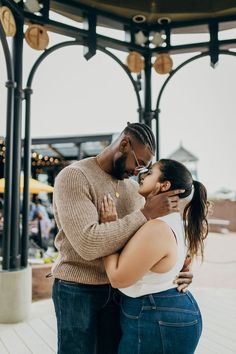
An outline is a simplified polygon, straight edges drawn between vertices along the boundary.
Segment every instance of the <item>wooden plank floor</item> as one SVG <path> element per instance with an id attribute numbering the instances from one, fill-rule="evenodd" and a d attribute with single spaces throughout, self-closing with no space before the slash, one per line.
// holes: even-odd
<path id="1" fill-rule="evenodd" d="M 202 312 L 204 324 L 203 332 L 196 354 L 236 354 L 236 337 L 235 333 L 236 323 L 236 290 L 231 289 L 201 288 L 196 288 L 192 287 L 191 290 L 198 301 Z M 30 353 L 37 354 L 49 354 L 56 353 L 56 323 L 53 305 L 51 300 L 42 300 L 32 304 L 32 313 L 30 318 L 26 321 L 21 323 L 9 325 L 0 324 L 0 354 L 26 354 Z"/>
<path id="2" fill-rule="evenodd" d="M 196 354 L 236 354 L 236 337 L 235 333 L 236 323 L 236 290 L 227 289 L 205 288 L 191 288 L 192 292 L 198 301 L 203 317 L 203 332 Z"/>
<path id="3" fill-rule="evenodd" d="M 3 354 L 7 353 L 14 354 L 26 354 L 30 353 L 37 354 L 51 354 L 56 353 L 56 322 L 53 305 L 51 300 L 42 300 L 32 304 L 32 309 L 30 318 L 26 321 L 15 324 L 0 324 L 0 353 Z"/>
<path id="4" fill-rule="evenodd" d="M 198 347 L 195 354 L 236 354 L 236 336 L 235 332 L 236 324 L 236 259 L 235 255 L 236 243 L 236 232 L 223 235 L 217 234 L 210 234 L 207 240 L 205 252 L 205 258 L 202 264 L 194 263 L 193 268 L 194 277 L 193 282 L 194 287 L 190 289 L 195 296 L 200 306 L 203 317 L 203 333 Z M 32 312 L 30 318 L 25 322 L 12 325 L 0 325 L 0 354 L 26 354 L 30 353 L 37 354 L 47 354 L 56 353 L 56 323 L 53 305 L 51 300 L 41 300 L 32 304 Z"/>

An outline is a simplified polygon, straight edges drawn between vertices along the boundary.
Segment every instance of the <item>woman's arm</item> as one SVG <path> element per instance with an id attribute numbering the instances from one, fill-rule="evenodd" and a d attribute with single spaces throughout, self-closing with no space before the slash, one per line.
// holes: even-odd
<path id="1" fill-rule="evenodd" d="M 176 242 L 170 227 L 164 222 L 160 220 L 151 220 L 141 227 L 127 244 L 122 251 L 121 254 L 117 253 L 107 256 L 103 258 L 106 271 L 111 284 L 115 288 L 124 288 L 130 286 L 138 280 L 158 262 L 169 255 L 171 251 L 176 249 Z"/>
<path id="2" fill-rule="evenodd" d="M 188 266 L 191 261 L 187 255 L 185 263 L 181 271 L 178 275 L 174 281 L 178 286 L 177 288 L 179 292 L 186 292 L 187 288 L 192 282 L 193 274 L 189 271 Z M 113 199 L 109 196 L 105 196 L 101 206 L 100 215 L 100 222 L 107 222 L 112 221 L 117 218 L 117 215 L 115 205 Z M 112 275 L 114 280 L 114 274 L 117 270 L 118 263 L 119 259 L 119 253 L 114 253 L 113 255 L 107 256 L 105 262 L 103 262 L 107 264 L 107 269 L 109 269 L 110 275 L 110 279 Z M 118 287 L 122 288 L 123 286 L 117 285 L 113 280 L 113 287 Z M 167 243 L 167 237 L 162 241 Z M 173 234 L 171 234 L 172 238 L 171 240 L 173 243 Z M 159 241 L 155 239 L 156 242 Z M 170 237 L 170 232 L 169 235 Z"/>

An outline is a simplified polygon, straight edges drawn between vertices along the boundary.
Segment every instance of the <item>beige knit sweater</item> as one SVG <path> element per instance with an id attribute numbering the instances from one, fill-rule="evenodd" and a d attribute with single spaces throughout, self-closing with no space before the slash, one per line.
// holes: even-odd
<path id="1" fill-rule="evenodd" d="M 52 269 L 53 276 L 60 279 L 87 284 L 105 284 L 109 282 L 104 269 L 102 261 L 102 257 L 115 252 L 122 248 L 134 233 L 147 221 L 140 209 L 144 205 L 144 200 L 137 192 L 137 184 L 130 180 L 119 181 L 118 190 L 120 196 L 116 199 L 115 192 L 116 180 L 100 168 L 95 158 L 88 158 L 77 162 L 63 169 L 56 178 L 53 198 L 55 219 L 59 230 L 55 242 L 56 246 L 59 251 L 59 256 Z M 104 195 L 110 193 L 115 201 L 119 220 L 111 222 L 99 224 L 99 210 Z"/>

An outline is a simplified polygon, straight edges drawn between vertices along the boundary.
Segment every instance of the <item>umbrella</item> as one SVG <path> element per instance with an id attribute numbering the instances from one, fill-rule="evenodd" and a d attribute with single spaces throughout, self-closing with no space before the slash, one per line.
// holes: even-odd
<path id="1" fill-rule="evenodd" d="M 31 178 L 29 180 L 29 190 L 31 194 L 37 194 L 42 192 L 51 193 L 53 192 L 53 187 L 38 181 L 38 180 Z M 0 193 L 4 193 L 5 183 L 5 179 L 3 178 L 1 179 L 0 180 Z M 20 191 L 23 192 L 24 177 L 22 176 L 21 175 L 20 184 Z"/>

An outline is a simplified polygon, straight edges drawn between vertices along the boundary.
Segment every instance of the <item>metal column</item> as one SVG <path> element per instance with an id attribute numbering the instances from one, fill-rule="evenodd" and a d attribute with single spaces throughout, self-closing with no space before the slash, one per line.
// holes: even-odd
<path id="1" fill-rule="evenodd" d="M 145 61 L 145 67 L 144 72 L 145 76 L 144 89 L 144 112 L 143 116 L 144 120 L 144 123 L 151 127 L 151 122 L 153 117 L 152 106 L 152 98 L 151 79 L 152 64 L 151 59 L 152 57 L 150 52 L 147 52 L 144 57 Z"/>
<path id="2" fill-rule="evenodd" d="M 12 51 L 13 57 L 14 75 L 16 83 L 16 88 L 14 94 L 14 113 L 13 118 L 14 122 L 13 139 L 13 154 L 12 159 L 13 163 L 12 182 L 12 210 L 11 235 L 10 260 L 10 269 L 20 269 L 20 251 L 19 247 L 20 237 L 20 184 L 21 162 L 21 154 L 22 112 L 22 73 L 23 51 L 23 40 L 24 36 L 23 31 L 23 21 L 20 17 L 16 17 L 16 21 L 17 31 L 15 36 L 13 39 L 13 46 Z"/>
<path id="3" fill-rule="evenodd" d="M 11 188 L 12 174 L 12 162 L 13 140 L 13 109 L 14 87 L 15 87 L 11 55 L 3 27 L 0 20 L 0 36 L 5 58 L 6 63 L 7 75 L 7 80 L 6 84 L 7 90 L 7 103 L 6 126 L 6 137 L 5 141 L 6 147 L 5 163 L 4 172 L 5 183 L 4 198 L 4 218 L 3 241 L 3 255 L 2 270 L 9 270 L 10 266 L 10 255 L 11 233 L 11 226 L 12 192 Z"/>

